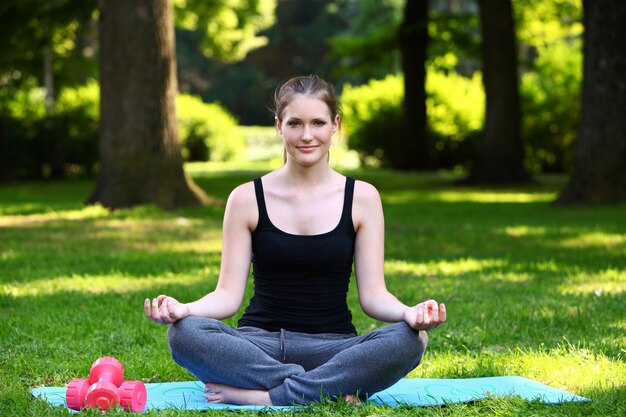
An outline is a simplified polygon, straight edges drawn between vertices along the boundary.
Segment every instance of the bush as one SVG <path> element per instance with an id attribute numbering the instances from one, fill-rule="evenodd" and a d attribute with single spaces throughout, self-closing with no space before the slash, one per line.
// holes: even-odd
<path id="1" fill-rule="evenodd" d="M 428 72 L 426 85 L 427 93 L 427 114 L 432 144 L 431 159 L 433 164 L 438 168 L 455 168 L 462 167 L 467 168 L 474 156 L 477 143 L 481 136 L 484 121 L 485 103 L 485 96 L 480 73 L 475 72 L 472 78 L 465 77 L 453 72 L 445 73 L 432 70 Z"/>
<path id="2" fill-rule="evenodd" d="M 10 95 L 0 95 L 0 181 L 30 179 L 63 178 L 69 174 L 93 175 L 98 159 L 99 85 L 95 80 L 76 88 L 65 88 L 60 91 L 50 114 L 46 116 L 44 105 L 44 90 L 32 85 Z M 242 154 L 245 147 L 244 138 L 237 129 L 237 121 L 218 104 L 206 104 L 193 96 L 180 95 L 177 99 L 179 131 L 186 160 L 231 160 Z"/>
<path id="3" fill-rule="evenodd" d="M 400 76 L 390 75 L 381 80 L 371 80 L 368 84 L 354 87 L 349 84 L 344 85 L 341 97 L 343 116 L 342 128 L 347 137 L 347 144 L 349 148 L 358 152 L 363 165 L 375 165 L 379 162 L 383 165 L 389 165 L 400 151 L 400 138 L 402 137 L 404 128 L 402 103 L 403 93 L 403 82 Z"/>
<path id="4" fill-rule="evenodd" d="M 470 79 L 454 73 L 445 74 L 430 70 L 427 79 L 427 111 L 429 130 L 429 145 L 430 159 L 435 168 L 449 168 L 467 163 L 472 158 L 477 136 L 479 136 L 484 116 L 484 97 L 480 76 L 475 76 Z M 397 160 L 398 154 L 402 151 L 399 142 L 404 126 L 402 105 L 403 95 L 403 81 L 401 76 L 388 76 L 382 80 L 372 80 L 366 85 L 355 87 L 348 85 L 344 86 L 342 98 L 346 133 L 348 137 L 348 147 L 358 151 L 365 162 L 373 158 L 388 166 L 392 160 Z"/>
<path id="5" fill-rule="evenodd" d="M 563 42 L 539 50 L 539 55 L 534 64 L 534 71 L 524 74 L 521 80 L 521 95 L 523 114 L 522 133 L 526 154 L 526 165 L 530 172 L 568 172 L 571 168 L 574 149 L 574 141 L 577 135 L 580 112 L 580 90 L 582 79 L 582 53 L 579 40 L 575 42 Z"/>
<path id="6" fill-rule="evenodd" d="M 520 89 L 522 112 L 522 137 L 526 154 L 525 163 L 528 170 L 533 173 L 546 172 L 567 172 L 571 167 L 580 114 L 580 89 L 582 77 L 582 52 L 578 41 L 564 41 L 538 49 L 538 57 L 533 64 L 532 71 L 527 72 L 521 77 Z M 485 99 L 480 74 L 476 73 L 471 79 L 452 72 L 446 73 L 430 69 L 426 84 L 429 133 L 429 157 L 433 168 L 467 167 L 473 161 L 476 146 L 481 137 L 484 120 Z M 387 166 L 399 151 L 398 140 L 401 136 L 403 124 L 402 113 L 403 86 L 401 76 L 389 76 L 382 80 L 371 80 L 368 84 L 356 87 L 345 85 L 342 96 L 345 119 L 345 130 L 348 136 L 348 146 L 360 153 L 361 159 L 366 161 L 374 159 Z"/>
<path id="7" fill-rule="evenodd" d="M 238 122 L 231 114 L 218 104 L 212 103 L 205 103 L 199 98 L 189 95 L 179 95 L 176 100 L 179 130 L 179 135 L 183 148 L 183 157 L 188 161 L 226 161 L 241 158 L 245 150 L 245 139 L 238 129 Z"/>
<path id="8" fill-rule="evenodd" d="M 74 173 L 92 173 L 97 160 L 98 101 L 99 91 L 97 83 L 92 82 L 84 86 L 74 89 L 66 88 L 61 91 L 50 115 L 45 115 L 43 90 L 39 88 L 29 88 L 17 92 L 12 99 L 5 103 L 6 111 L 0 115 L 0 180 L 63 178 L 69 170 Z"/>

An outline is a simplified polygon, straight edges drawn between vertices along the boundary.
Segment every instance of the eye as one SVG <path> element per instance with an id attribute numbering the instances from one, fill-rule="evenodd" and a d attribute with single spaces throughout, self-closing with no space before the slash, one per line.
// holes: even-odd
<path id="1" fill-rule="evenodd" d="M 315 126 L 324 126 L 326 123 L 326 121 L 322 120 L 314 120 L 312 124 Z"/>
<path id="2" fill-rule="evenodd" d="M 296 120 L 289 120 L 287 123 L 288 126 L 292 127 L 299 126 L 301 124 L 300 121 Z"/>

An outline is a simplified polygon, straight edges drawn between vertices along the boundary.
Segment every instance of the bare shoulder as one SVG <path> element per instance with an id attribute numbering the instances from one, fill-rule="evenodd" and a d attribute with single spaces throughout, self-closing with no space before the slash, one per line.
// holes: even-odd
<path id="1" fill-rule="evenodd" d="M 370 222 L 374 222 L 382 224 L 383 220 L 382 202 L 378 190 L 372 185 L 366 182 L 357 180 L 355 184 L 352 215 L 355 228 L 358 230 L 363 225 Z"/>
<path id="2" fill-rule="evenodd" d="M 377 189 L 371 184 L 360 180 L 356 180 L 355 183 L 354 199 L 356 204 L 365 206 L 373 204 L 380 205 L 381 203 L 380 195 Z"/>
<path id="3" fill-rule="evenodd" d="M 250 182 L 245 183 L 238 186 L 232 190 L 228 198 L 228 204 L 237 205 L 248 204 L 251 202 L 256 202 L 256 198 L 255 193 L 254 184 L 251 180 Z"/>
<path id="4" fill-rule="evenodd" d="M 241 222 L 245 223 L 250 229 L 254 229 L 258 221 L 258 212 L 254 187 L 254 183 L 251 181 L 240 185 L 233 189 L 229 195 L 226 207 L 225 220 L 229 218 L 234 218 Z"/>

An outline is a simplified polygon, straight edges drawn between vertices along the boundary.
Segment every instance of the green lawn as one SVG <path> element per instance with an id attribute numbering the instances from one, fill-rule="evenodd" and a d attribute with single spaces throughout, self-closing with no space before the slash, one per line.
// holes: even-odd
<path id="1" fill-rule="evenodd" d="M 388 416 L 395 415 L 495 416 L 528 415 L 576 416 L 583 415 L 626 416 L 626 207 L 562 208 L 550 204 L 565 179 L 558 177 L 541 177 L 536 185 L 520 189 L 493 190 L 463 189 L 451 185 L 451 176 L 403 174 L 376 171 L 352 173 L 375 184 L 381 192 L 387 220 L 386 267 L 388 287 L 407 303 L 431 297 L 447 303 L 449 322 L 431 333 L 429 347 L 422 365 L 409 376 L 456 378 L 507 375 L 519 375 L 593 399 L 590 403 L 547 405 L 510 398 L 443 407 L 391 409 L 369 405 L 354 407 L 339 402 L 316 405 L 296 415 Z M 127 378 L 151 382 L 189 380 L 190 375 L 170 360 L 164 328 L 144 319 L 142 299 L 164 292 L 188 302 L 213 288 L 219 271 L 221 206 L 165 212 L 149 206 L 111 213 L 101 208 L 82 206 L 94 183 L 82 181 L 57 182 L 0 185 L 0 415 L 67 415 L 66 411 L 30 397 L 30 388 L 43 385 L 65 386 L 74 377 L 86 377 L 93 360 L 102 355 L 115 356 L 125 364 Z M 196 167 L 191 171 L 202 188 L 224 200 L 235 185 L 257 176 L 261 172 Z M 363 332 L 379 325 L 362 314 L 352 287 L 350 301 L 358 330 Z M 190 412 L 167 411 L 157 415 L 194 415 Z"/>

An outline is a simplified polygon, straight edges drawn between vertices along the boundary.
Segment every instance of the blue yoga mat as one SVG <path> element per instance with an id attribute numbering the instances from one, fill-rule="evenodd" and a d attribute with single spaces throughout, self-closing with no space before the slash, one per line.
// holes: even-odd
<path id="1" fill-rule="evenodd" d="M 371 402 L 392 407 L 403 406 L 432 406 L 470 402 L 493 396 L 517 396 L 529 400 L 536 400 L 544 403 L 553 404 L 574 401 L 590 401 L 589 399 L 517 376 L 500 376 L 496 377 L 461 379 L 430 379 L 404 378 L 389 388 L 370 397 Z M 229 409 L 236 410 L 297 409 L 297 406 L 274 406 L 270 407 L 252 406 L 239 406 L 224 404 L 211 404 L 206 402 L 203 391 L 203 384 L 198 381 L 155 383 L 146 384 L 147 394 L 146 410 L 173 408 L 185 410 Z M 32 390 L 32 395 L 55 405 L 66 407 L 65 400 L 66 387 L 40 387 Z"/>

